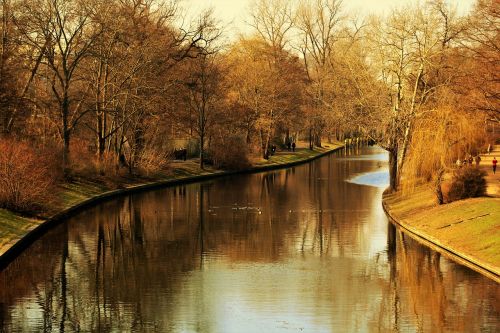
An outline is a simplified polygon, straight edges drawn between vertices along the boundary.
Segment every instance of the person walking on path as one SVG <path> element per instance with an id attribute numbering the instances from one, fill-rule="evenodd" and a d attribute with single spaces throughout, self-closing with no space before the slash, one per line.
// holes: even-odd
<path id="1" fill-rule="evenodd" d="M 478 155 L 476 155 L 475 159 L 476 167 L 479 167 L 480 161 L 481 161 L 481 157 Z"/>
<path id="2" fill-rule="evenodd" d="M 295 152 L 296 144 L 295 142 L 292 142 L 291 147 L 292 147 L 292 151 Z"/>
<path id="3" fill-rule="evenodd" d="M 492 162 L 493 171 L 494 175 L 496 173 L 497 161 L 496 157 L 495 156 Z"/>

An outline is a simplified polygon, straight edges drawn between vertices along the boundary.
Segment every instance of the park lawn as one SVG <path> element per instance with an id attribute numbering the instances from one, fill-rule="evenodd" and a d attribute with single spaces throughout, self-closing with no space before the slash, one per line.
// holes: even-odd
<path id="1" fill-rule="evenodd" d="M 324 145 L 324 147 L 316 147 L 312 150 L 305 148 L 297 148 L 295 152 L 283 151 L 279 151 L 268 160 L 261 158 L 252 161 L 252 164 L 257 167 L 261 166 L 286 164 L 296 162 L 302 160 L 308 159 L 318 155 L 343 146 L 339 143 L 331 143 Z"/>
<path id="2" fill-rule="evenodd" d="M 85 178 L 79 178 L 67 183 L 60 185 L 60 191 L 55 202 L 50 204 L 48 211 L 50 216 L 58 212 L 71 207 L 85 200 L 104 193 L 110 191 L 140 186 L 162 181 L 176 180 L 204 175 L 214 174 L 222 171 L 207 167 L 203 170 L 199 170 L 199 163 L 195 160 L 189 160 L 185 161 L 173 161 L 170 165 L 170 169 L 163 173 L 144 177 L 117 177 L 113 179 L 104 179 L 104 181 L 99 181 L 99 179 L 93 180 Z"/>
<path id="3" fill-rule="evenodd" d="M 0 209 L 0 254 L 6 251 L 9 247 L 13 245 L 13 241 L 22 237 L 23 236 L 39 224 L 41 221 L 17 215 L 9 210 L 4 209 Z"/>
<path id="4" fill-rule="evenodd" d="M 57 197 L 57 200 L 51 204 L 50 211 L 52 213 L 66 209 L 93 196 L 98 195 L 111 189 L 102 182 L 94 182 L 89 180 L 79 179 L 70 182 L 64 183 L 59 186 L 60 190 Z"/>
<path id="5" fill-rule="evenodd" d="M 51 216 L 70 208 L 86 200 L 103 194 L 110 191 L 128 188 L 165 181 L 187 179 L 199 176 L 223 173 L 225 170 L 217 170 L 210 166 L 206 166 L 204 170 L 199 169 L 199 159 L 190 159 L 186 161 L 172 161 L 169 165 L 169 169 L 160 174 L 138 177 L 125 176 L 112 178 L 98 177 L 92 179 L 79 177 L 58 186 L 58 192 L 55 200 L 45 203 L 46 211 L 36 218 L 27 218 L 5 209 L 0 209 L 0 256 L 26 234 Z M 252 162 L 252 168 L 264 168 L 270 165 L 281 165 L 285 166 L 290 163 L 308 159 L 331 150 L 339 148 L 341 144 L 329 144 L 324 148 L 316 148 L 312 151 L 308 149 L 299 149 L 295 152 L 280 152 L 267 161 Z"/>
<path id="6" fill-rule="evenodd" d="M 496 272 L 500 272 L 500 198 L 485 197 L 462 200 L 443 205 L 437 205 L 434 194 L 429 187 L 421 186 L 411 195 L 391 194 L 386 194 L 384 198 L 391 216 L 403 225 L 410 227 L 412 231 L 416 231 L 422 236 L 444 247 L 478 261 L 480 263 L 484 263 L 493 268 Z"/>

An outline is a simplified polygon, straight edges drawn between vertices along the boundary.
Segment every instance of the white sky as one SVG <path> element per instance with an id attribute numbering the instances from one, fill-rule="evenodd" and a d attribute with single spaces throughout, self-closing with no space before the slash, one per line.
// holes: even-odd
<path id="1" fill-rule="evenodd" d="M 249 20 L 250 4 L 255 0 L 182 0 L 182 6 L 189 14 L 189 16 L 195 15 L 204 9 L 212 7 L 215 15 L 227 28 L 224 30 L 230 39 L 239 32 L 245 33 L 251 30 L 245 22 Z M 392 8 L 402 5 L 418 2 L 418 0 L 344 0 L 343 4 L 346 12 L 363 15 L 372 14 L 383 14 L 387 12 Z M 446 0 L 451 4 L 457 6 L 459 13 L 464 13 L 469 12 L 476 0 Z"/>

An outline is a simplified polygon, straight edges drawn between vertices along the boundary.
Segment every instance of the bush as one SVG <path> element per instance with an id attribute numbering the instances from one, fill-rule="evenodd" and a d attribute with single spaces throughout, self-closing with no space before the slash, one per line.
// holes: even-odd
<path id="1" fill-rule="evenodd" d="M 84 141 L 77 138 L 71 140 L 69 163 L 69 174 L 67 178 L 70 179 L 76 176 L 94 175 L 98 173 L 98 169 L 95 162 L 95 153 L 90 151 L 89 147 L 90 145 L 89 143 Z"/>
<path id="2" fill-rule="evenodd" d="M 209 157 L 215 167 L 231 170 L 241 170 L 249 167 L 250 163 L 248 159 L 248 154 L 247 145 L 244 139 L 234 136 L 233 136 L 212 140 L 210 149 L 207 152 L 207 157 Z"/>
<path id="3" fill-rule="evenodd" d="M 484 196 L 486 192 L 486 181 L 485 179 L 486 173 L 478 168 L 470 166 L 466 166 L 456 170 L 453 176 L 448 194 L 448 201 L 451 202 L 458 200 L 475 197 Z"/>
<path id="4" fill-rule="evenodd" d="M 159 173 L 167 167 L 169 160 L 167 151 L 158 151 L 152 148 L 145 148 L 142 152 L 137 162 L 138 168 L 141 175 L 151 176 Z"/>
<path id="5" fill-rule="evenodd" d="M 107 177 L 114 177 L 120 175 L 120 171 L 117 167 L 118 163 L 118 158 L 114 152 L 105 151 L 101 159 L 90 142 L 76 138 L 71 141 L 69 164 L 70 162 L 69 173 L 66 178 L 69 180 L 76 178 L 100 179 L 101 180 Z"/>
<path id="6" fill-rule="evenodd" d="M 31 213 L 38 211 L 43 208 L 43 204 L 49 200 L 57 179 L 57 168 L 53 164 L 56 159 L 52 152 L 45 151 L 44 154 L 39 153 L 26 143 L 10 139 L 2 139 L 0 142 L 0 207 L 22 212 Z"/>

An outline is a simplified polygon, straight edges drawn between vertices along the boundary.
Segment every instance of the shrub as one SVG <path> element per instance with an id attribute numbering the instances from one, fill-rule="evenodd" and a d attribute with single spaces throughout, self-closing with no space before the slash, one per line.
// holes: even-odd
<path id="1" fill-rule="evenodd" d="M 70 150 L 69 165 L 69 171 L 68 180 L 75 176 L 79 176 L 92 175 L 96 174 L 97 170 L 94 161 L 95 153 L 91 152 L 89 148 L 90 144 L 80 139 L 74 138 L 71 142 Z"/>
<path id="2" fill-rule="evenodd" d="M 207 153 L 213 164 L 217 168 L 221 168 L 231 170 L 241 170 L 249 167 L 250 163 L 248 159 L 248 154 L 247 145 L 244 139 L 236 136 L 227 137 L 216 139 L 211 142 L 211 146 Z"/>
<path id="3" fill-rule="evenodd" d="M 140 174 L 148 176 L 154 175 L 159 173 L 167 167 L 169 160 L 167 151 L 157 150 L 150 148 L 145 148 L 142 152 L 138 159 L 137 163 Z"/>
<path id="4" fill-rule="evenodd" d="M 46 151 L 40 154 L 27 143 L 9 139 L 2 139 L 0 142 L 0 207 L 22 212 L 28 212 L 32 213 L 38 211 L 43 207 L 43 203 L 50 199 L 53 187 L 57 179 L 57 169 L 54 164 L 56 159 L 53 153 Z"/>
<path id="5" fill-rule="evenodd" d="M 485 195 L 486 191 L 486 183 L 485 179 L 486 173 L 478 168 L 470 166 L 466 166 L 456 170 L 453 176 L 449 190 L 448 195 L 448 201 L 450 202 L 467 198 L 477 197 Z"/>
<path id="6" fill-rule="evenodd" d="M 117 168 L 118 164 L 118 158 L 114 152 L 105 151 L 103 155 L 100 158 L 90 142 L 76 138 L 71 142 L 70 153 L 70 170 L 67 180 L 80 177 L 94 179 L 118 176 L 121 171 Z"/>

